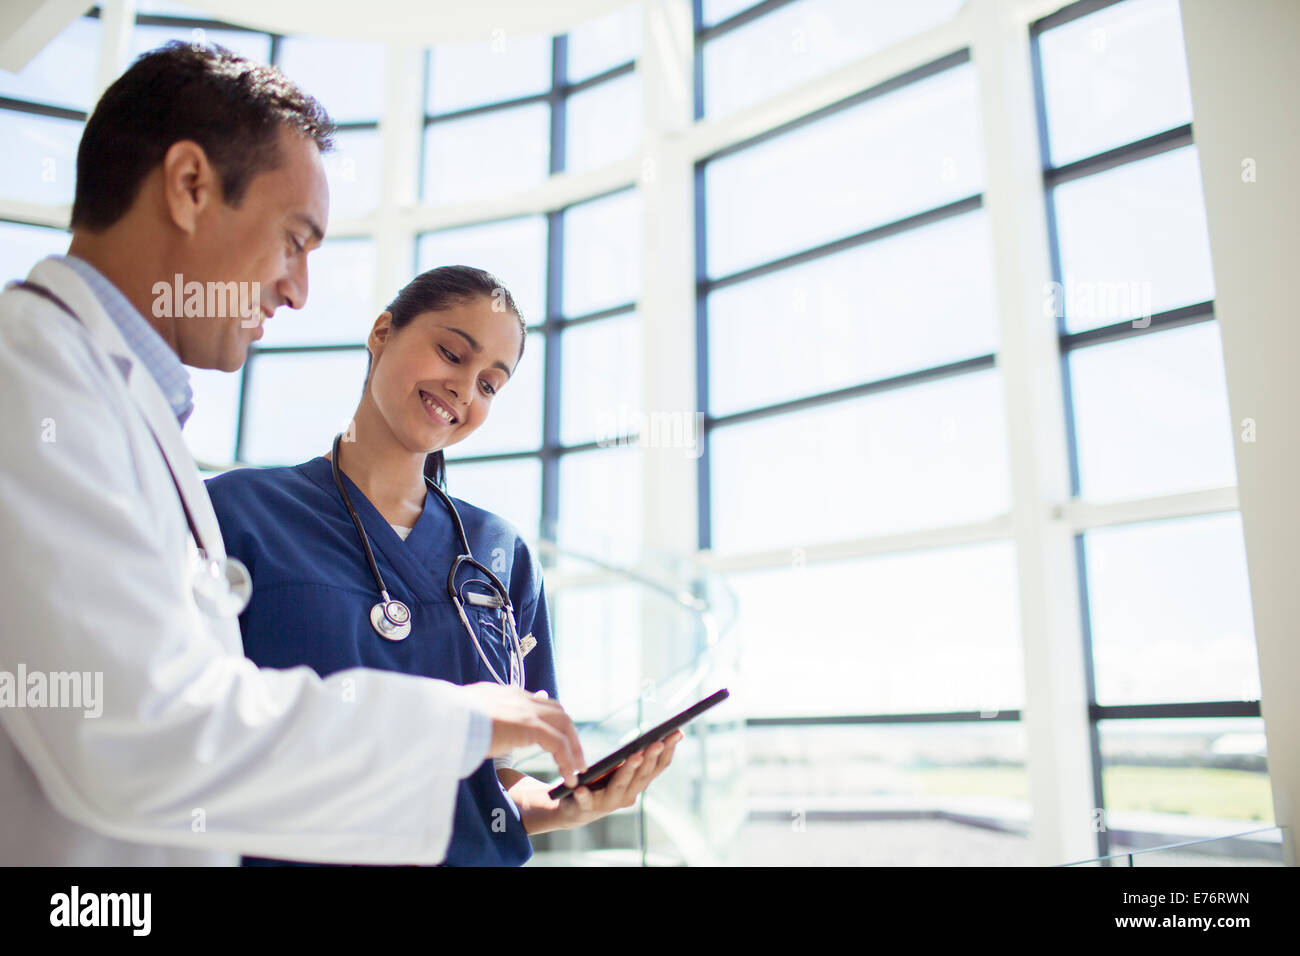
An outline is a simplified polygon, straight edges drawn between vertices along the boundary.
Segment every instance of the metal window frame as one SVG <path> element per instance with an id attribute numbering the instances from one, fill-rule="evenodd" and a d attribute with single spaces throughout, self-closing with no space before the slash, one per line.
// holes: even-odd
<path id="1" fill-rule="evenodd" d="M 598 447 L 596 442 L 566 446 L 560 441 L 559 424 L 562 364 L 562 333 L 566 328 L 634 312 L 637 302 L 620 303 L 585 315 L 564 316 L 562 306 L 563 246 L 563 216 L 570 208 L 627 191 L 628 187 L 620 187 L 544 213 L 547 221 L 546 258 L 547 285 L 545 317 L 528 328 L 546 336 L 545 367 L 543 371 L 543 431 L 541 448 L 448 459 L 449 470 L 453 461 L 470 464 L 537 458 L 542 466 L 540 533 L 553 538 L 558 528 L 558 492 L 559 460 L 563 455 Z M 424 130 L 435 124 L 539 102 L 551 104 L 548 170 L 551 175 L 563 172 L 566 158 L 567 97 L 634 72 L 635 60 L 622 63 L 577 82 L 567 80 L 567 33 L 552 38 L 551 87 L 543 93 L 437 114 L 423 113 L 422 123 Z M 365 350 L 364 344 L 325 344 L 270 347 L 252 346 L 243 367 L 236 421 L 235 458 L 240 460 L 246 443 L 246 398 L 255 360 L 262 355 L 274 355 Z M 423 100 L 426 104 L 432 51 L 427 51 L 423 59 Z M 378 129 L 379 121 L 336 124 L 338 130 Z M 418 270 L 419 239 L 433 231 L 416 232 L 412 237 L 413 269 Z M 422 138 L 417 188 L 423 193 L 424 155 L 428 138 Z M 485 220 L 481 225 L 510 220 L 506 219 Z M 550 555 L 542 555 L 544 565 L 554 560 Z"/>
<path id="2" fill-rule="evenodd" d="M 711 444 L 715 428 L 857 398 L 874 393 L 995 367 L 996 357 L 990 354 L 916 370 L 883 379 L 725 415 L 713 415 L 709 406 L 708 296 L 711 292 L 867 244 L 975 211 L 983 206 L 982 192 L 927 209 L 825 243 L 717 277 L 709 277 L 707 258 L 707 165 L 802 128 L 971 61 L 970 47 L 961 48 L 905 71 L 833 103 L 709 153 L 694 162 L 694 236 L 696 303 L 696 364 L 697 402 L 703 417 L 701 452 L 697 463 L 698 549 L 709 550 L 712 546 Z M 693 0 L 697 36 L 695 65 L 697 120 L 701 102 L 699 81 L 702 68 L 699 22 L 702 15 L 702 0 Z M 736 15 L 720 25 L 733 24 L 730 29 L 778 7 L 792 0 L 773 0 Z"/>
<path id="3" fill-rule="evenodd" d="M 1020 722 L 1022 718 L 1021 709 L 1011 708 L 994 712 L 966 711 L 898 713 L 847 715 L 760 717 L 745 718 L 746 727 L 848 726 L 857 726 L 889 724 Z"/>
<path id="4" fill-rule="evenodd" d="M 61 107 L 34 101 L 27 101 L 4 96 L 0 96 L 0 109 L 5 111 L 85 123 L 89 116 L 87 112 L 65 107 Z"/>
<path id="5" fill-rule="evenodd" d="M 1194 144 L 1192 124 L 1182 124 L 1057 166 L 1051 159 L 1041 42 L 1042 36 L 1052 29 L 1113 6 L 1125 0 L 1080 0 L 1030 24 L 1030 42 L 1034 87 L 1034 98 L 1046 212 L 1046 226 L 1053 282 L 1063 282 L 1058 223 L 1054 191 L 1057 186 Z M 1156 704 L 1102 705 L 1097 702 L 1093 632 L 1086 559 L 1085 531 L 1074 536 L 1077 583 L 1079 587 L 1094 803 L 1104 814 L 1106 807 L 1099 722 L 1105 720 L 1168 718 L 1249 718 L 1262 716 L 1259 701 L 1196 701 Z M 1078 332 L 1067 332 L 1065 308 L 1060 309 L 1057 324 L 1072 498 L 1079 499 L 1081 492 L 1076 420 L 1069 357 L 1075 350 L 1120 341 L 1193 324 L 1215 321 L 1213 300 L 1180 306 L 1149 317 L 1149 323 L 1140 326 L 1129 320 Z M 1099 857 L 1110 853 L 1109 829 L 1103 825 L 1096 832 Z"/>
<path id="6" fill-rule="evenodd" d="M 880 382 L 723 416 L 710 416 L 707 409 L 708 377 L 707 291 L 817 258 L 813 249 L 712 280 L 707 274 L 704 164 L 709 160 L 794 128 L 812 118 L 813 113 L 792 123 L 728 146 L 696 162 L 695 216 L 697 389 L 705 414 L 705 440 L 698 470 L 700 549 L 708 549 L 711 543 L 709 492 L 709 437 L 714 426 L 817 405 L 881 387 L 901 387 L 914 382 Z M 1044 193 L 1048 196 L 1048 228 L 1053 276 L 1059 281 L 1061 275 L 1055 213 L 1049 200 L 1052 186 L 1192 144 L 1190 126 L 1180 126 L 1054 168 L 1047 159 L 1047 130 L 1038 34 L 1123 0 L 1085 0 L 1031 23 L 1031 52 Z M 1097 705 L 1090 632 L 1091 625 L 1083 560 L 1084 529 L 1074 536 L 1082 609 L 1094 787 L 1098 806 L 1102 806 L 1102 766 L 1098 720 L 1164 717 L 1259 717 L 1258 701 L 1193 701 L 1176 703 L 1111 706 Z M 1214 319 L 1212 301 L 1184 305 L 1155 315 L 1144 328 L 1127 321 L 1078 332 L 1067 332 L 1062 318 L 1057 329 L 1061 361 L 1067 374 L 1070 351 Z M 878 723 L 965 722 L 987 718 L 968 712 L 897 715 L 774 716 L 747 720 L 749 726 L 813 726 Z M 693 7 L 697 43 L 695 52 L 696 120 L 703 118 L 701 40 L 720 35 L 785 4 L 781 2 L 759 4 L 705 31 L 702 27 L 702 1 L 694 0 Z M 1077 445 L 1068 378 L 1064 380 L 1073 490 L 1078 493 Z M 973 367 L 987 367 L 996 360 L 991 356 L 970 360 Z M 944 373 L 942 368 L 911 373 L 917 378 Z M 1001 712 L 1002 720 L 1020 719 L 1019 710 Z M 870 242 L 871 235 L 861 233 L 856 239 Z M 818 114 L 832 112 L 837 103 Z M 827 252 L 840 250 L 830 243 Z"/>
<path id="7" fill-rule="evenodd" d="M 528 327 L 548 336 L 544 374 L 543 442 L 539 449 L 470 457 L 456 460 L 477 463 L 533 457 L 541 459 L 543 474 L 541 532 L 552 537 L 558 525 L 558 466 L 561 455 L 600 447 L 596 441 L 564 446 L 559 437 L 560 388 L 562 363 L 562 332 L 568 328 L 634 312 L 638 302 L 623 302 L 586 314 L 565 316 L 562 309 L 563 243 L 563 216 L 572 207 L 636 188 L 635 184 L 594 194 L 547 212 L 547 300 L 544 320 Z M 636 59 L 618 63 L 577 81 L 568 79 L 567 33 L 553 36 L 550 88 L 540 93 L 443 113 L 429 113 L 425 108 L 430 77 L 431 49 L 423 55 L 422 125 L 425 130 L 436 124 L 539 102 L 551 104 L 548 170 L 551 175 L 564 172 L 568 98 L 635 72 Z M 241 370 L 233 436 L 234 458 L 241 461 L 248 442 L 250 414 L 248 398 L 257 360 L 263 356 L 323 353 L 366 350 L 363 343 L 317 344 L 285 346 L 251 346 Z M 269 37 L 269 63 L 277 66 L 283 35 L 207 17 L 137 14 L 133 25 L 229 31 Z M 0 96 L 0 110 L 85 123 L 89 112 Z M 337 122 L 334 128 L 340 133 L 379 129 L 380 120 Z M 424 169 L 423 154 L 417 172 L 417 190 L 422 194 Z M 83 15 L 98 20 L 102 14 L 98 5 Z M 418 241 L 423 231 L 412 235 L 414 256 L 418 257 Z M 421 153 L 428 145 L 422 137 Z M 374 238 L 368 235 L 347 238 Z"/>
<path id="8" fill-rule="evenodd" d="M 211 30 L 221 30 L 267 36 L 269 40 L 268 61 L 271 66 L 276 65 L 282 36 L 268 31 L 254 29 L 209 18 L 192 18 L 172 16 L 136 14 L 133 27 L 156 26 Z M 233 446 L 235 460 L 241 462 L 246 439 L 247 400 L 252 373 L 252 367 L 259 351 L 255 346 L 251 346 L 240 370 L 239 390 L 236 411 Z M 99 7 L 94 7 L 86 16 L 100 16 Z"/>
<path id="9" fill-rule="evenodd" d="M 626 186 L 546 212 L 547 231 L 546 244 L 547 276 L 545 314 L 541 322 L 528 326 L 529 331 L 546 336 L 543 378 L 543 411 L 541 447 L 447 459 L 448 470 L 455 463 L 480 464 L 529 458 L 539 459 L 542 467 L 541 509 L 539 530 L 543 537 L 554 539 L 559 526 L 559 460 L 569 453 L 589 451 L 603 446 L 599 441 L 565 444 L 560 437 L 563 363 L 563 333 L 568 329 L 635 313 L 638 304 L 635 300 L 620 303 L 593 312 L 570 316 L 563 314 L 564 216 L 570 209 L 628 191 Z M 299 346 L 261 350 L 265 352 L 328 350 L 353 347 L 308 347 Z M 556 558 L 549 554 L 538 555 L 544 566 L 550 567 Z M 417 233 L 415 247 L 418 258 L 418 239 L 435 231 Z M 487 220 L 482 225 L 510 221 L 510 219 Z M 622 441 L 634 436 L 620 435 L 617 440 Z"/>
<path id="10" fill-rule="evenodd" d="M 767 14 L 793 3 L 796 0 L 762 0 L 725 18 L 710 26 L 705 26 L 703 20 L 702 0 L 695 0 L 698 15 L 695 21 L 696 27 L 696 43 L 698 47 L 708 41 L 731 32 L 761 18 Z"/>
<path id="11" fill-rule="evenodd" d="M 543 538 L 555 539 L 559 525 L 559 461 L 564 455 L 597 447 L 596 442 L 564 446 L 560 437 L 561 376 L 563 372 L 563 331 L 573 326 L 621 315 L 636 309 L 636 302 L 622 303 L 591 313 L 569 317 L 564 315 L 562 297 L 564 266 L 564 214 L 573 207 L 627 191 L 632 186 L 600 193 L 546 212 L 546 298 L 544 319 L 529 328 L 547 336 L 543 375 L 543 423 L 540 449 L 458 458 L 454 462 L 471 464 L 531 458 L 540 460 L 542 479 L 539 532 Z M 423 112 L 422 123 L 425 134 L 434 125 L 537 103 L 550 104 L 550 120 L 548 169 L 551 176 L 564 171 L 567 158 L 567 110 L 569 97 L 634 72 L 636 60 L 621 63 L 578 81 L 568 80 L 568 34 L 553 36 L 550 88 L 536 94 L 439 113 Z M 425 73 L 423 107 L 427 105 L 432 49 L 423 57 Z M 427 147 L 427 135 L 422 137 L 419 192 L 423 195 L 423 154 Z M 544 566 L 551 566 L 556 558 L 548 553 L 538 556 Z M 419 239 L 438 230 L 417 232 L 413 240 L 418 255 Z M 480 225 L 508 221 L 513 217 L 483 221 Z M 450 471 L 453 460 L 446 462 Z"/>
<path id="12" fill-rule="evenodd" d="M 444 112 L 426 113 L 423 118 L 425 127 L 533 104 L 550 103 L 553 108 L 568 97 L 634 72 L 635 61 L 628 61 L 579 81 L 568 81 L 560 71 L 567 68 L 567 47 L 566 43 L 565 63 L 561 65 L 556 51 L 553 46 L 552 86 L 548 89 L 538 93 Z M 567 39 L 567 34 L 552 38 L 556 44 Z"/>
<path id="13" fill-rule="evenodd" d="M 1155 705 L 1129 705 L 1117 708 L 1095 705 L 1095 695 L 1090 686 L 1087 697 L 1093 702 L 1089 708 L 1094 739 L 1097 735 L 1097 721 L 1101 719 L 1123 719 L 1128 717 L 1177 716 L 1199 717 L 1210 716 L 1252 717 L 1260 715 L 1257 702 L 1201 702 Z M 545 443 L 541 455 L 543 462 L 543 501 L 550 501 L 549 513 L 553 522 L 556 512 L 559 444 L 558 440 L 559 358 L 558 353 L 552 369 L 552 360 L 548 358 L 544 381 L 547 408 L 544 417 L 549 420 L 551 431 L 546 433 L 552 440 L 555 455 L 547 459 Z M 709 32 L 709 39 L 742 25 L 765 12 L 779 8 L 792 0 L 783 0 L 757 4 L 705 30 L 702 26 L 702 0 L 693 0 L 696 41 L 694 49 L 697 82 L 695 86 L 696 118 L 703 118 L 701 73 L 703 44 L 700 38 L 702 33 Z M 1031 30 L 1043 31 L 1112 5 L 1123 0 L 1085 0 L 1085 2 L 1073 4 L 1038 20 L 1031 24 Z M 1134 330 L 1131 334 L 1146 334 L 1164 327 L 1212 318 L 1213 303 L 1202 303 L 1153 317 L 1150 329 Z M 1126 337 L 1130 333 L 1121 328 L 1105 328 L 1070 334 L 1060 331 L 1062 362 L 1071 349 Z M 557 331 L 570 322 L 597 319 L 605 316 L 598 314 L 566 320 L 559 315 L 558 301 L 553 312 L 549 300 L 558 288 L 556 281 L 548 281 L 548 315 L 538 327 L 546 331 Z M 702 251 L 705 234 L 703 195 L 702 188 L 697 188 L 695 196 L 695 235 L 697 263 L 703 263 Z M 1048 163 L 1043 162 L 1045 192 L 1048 179 L 1054 176 L 1058 182 L 1065 181 L 1070 166 L 1075 166 L 1073 172 L 1078 175 L 1086 175 L 1088 171 L 1100 171 L 1100 167 L 1087 170 L 1076 162 L 1053 171 Z M 703 299 L 697 295 L 696 334 L 697 355 L 707 355 L 706 323 L 702 321 Z M 561 210 L 548 211 L 548 249 L 562 229 Z M 136 21 L 147 25 L 154 21 L 160 21 L 160 25 L 205 25 L 203 21 L 180 18 L 151 17 Z M 708 489 L 708 443 L 707 438 L 702 448 L 699 474 L 701 491 Z M 239 401 L 241 422 L 237 425 L 237 442 L 242 428 L 242 418 L 252 355 L 250 361 L 245 363 Z M 707 495 L 701 494 L 699 519 L 702 541 L 707 542 L 708 516 Z M 696 379 L 702 402 L 707 393 L 707 362 L 697 362 Z M 27 104 L 17 100 L 17 106 L 1 101 L 0 107 L 21 112 L 41 113 L 41 104 Z M 538 453 L 528 451 L 469 459 L 474 461 L 528 457 L 537 457 Z M 601 78 L 611 78 L 615 71 L 630 67 L 626 64 L 571 86 L 575 89 L 592 85 Z M 547 271 L 551 279 L 562 274 L 560 259 L 548 256 Z M 878 718 L 866 715 L 871 722 L 905 722 L 906 717 L 918 715 L 883 715 Z M 214 29 L 236 29 L 254 33 L 264 32 L 208 20 L 206 25 Z M 285 347 L 277 351 L 293 348 L 300 350 L 332 350 L 358 347 L 357 346 L 323 346 Z M 1100 752 L 1094 743 L 1094 767 L 1098 792 L 1100 792 Z M 1045 123 L 1041 90 L 1037 100 L 1040 119 Z M 1180 315 L 1176 313 L 1208 307 L 1208 311 L 1200 312 L 1199 318 L 1189 313 Z M 1041 82 L 1041 69 L 1035 60 L 1034 77 L 1036 82 Z M 802 723 L 818 722 L 821 718 L 791 718 Z M 695 166 L 697 187 L 702 187 L 700 176 L 701 165 Z M 26 224 L 49 227 L 47 223 L 13 220 Z M 1082 550 L 1083 538 L 1081 533 L 1076 536 L 1076 546 Z M 1135 144 L 1126 144 L 1117 150 L 1135 150 Z M 1096 161 L 1098 157 L 1089 157 L 1078 162 L 1087 164 Z M 952 716 L 956 719 L 968 719 L 969 715 L 939 715 L 939 717 Z M 60 118 L 85 120 L 85 114 Z M 1089 645 L 1086 658 L 1091 668 L 1091 651 Z M 1036 57 L 1038 46 L 1036 40 L 1031 46 Z M 1049 222 L 1050 234 L 1055 235 L 1055 226 Z M 1046 143 L 1046 136 L 1040 132 L 1040 143 Z M 755 718 L 767 722 L 782 718 Z M 697 281 L 707 281 L 707 277 L 698 274 Z M 169 20 L 182 20 L 182 23 L 168 24 Z M 588 446 L 575 446 L 572 450 L 581 450 Z M 98 16 L 98 8 L 88 15 Z M 1086 599 L 1082 602 L 1086 614 L 1087 604 Z M 553 338 L 551 343 L 558 344 L 559 338 Z M 556 251 L 562 253 L 562 242 Z M 272 352 L 271 347 L 259 351 Z M 1166 148 L 1178 148 L 1176 143 Z M 1076 561 L 1076 569 L 1083 565 Z M 1069 446 L 1074 447 L 1073 436 Z M 547 348 L 548 357 L 553 349 Z M 851 715 L 848 720 L 859 719 Z M 422 89 L 427 90 L 427 80 Z M 1170 135 L 1173 131 L 1158 135 Z M 420 163 L 420 175 L 424 168 Z"/>
<path id="14" fill-rule="evenodd" d="M 697 478 L 699 549 L 712 548 L 710 461 L 713 429 L 852 400 L 883 392 L 996 368 L 997 360 L 993 352 L 824 392 L 722 415 L 713 415 L 709 409 L 708 296 L 711 292 L 788 268 L 796 267 L 865 244 L 921 228 L 983 209 L 983 192 L 896 219 L 825 243 L 711 279 L 708 275 L 706 169 L 710 162 L 739 152 L 855 106 L 972 61 L 969 47 L 964 47 L 906 71 L 841 100 L 713 152 L 695 163 L 696 375 L 698 403 L 703 412 L 704 432 Z M 1021 710 L 1012 707 L 987 716 L 975 711 L 814 716 L 779 716 L 745 719 L 746 727 L 796 727 L 883 724 L 960 723 L 984 721 L 1020 722 Z M 693 0 L 696 32 L 695 70 L 696 80 L 695 119 L 703 118 L 702 79 L 702 41 L 725 34 L 793 0 L 767 0 L 706 30 L 701 28 L 702 0 Z"/>
<path id="15" fill-rule="evenodd" d="M 762 0 L 712 25 L 704 25 L 703 0 L 691 0 L 694 40 L 694 119 L 698 121 L 705 118 L 706 108 L 704 92 L 704 51 L 707 43 L 727 35 L 797 1 L 795 0 Z"/>

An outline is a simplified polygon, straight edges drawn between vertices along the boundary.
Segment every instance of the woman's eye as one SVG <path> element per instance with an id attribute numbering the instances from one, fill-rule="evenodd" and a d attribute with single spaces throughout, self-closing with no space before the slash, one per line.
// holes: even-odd
<path id="1" fill-rule="evenodd" d="M 440 345 L 438 347 L 442 354 L 450 361 L 456 364 L 460 364 L 459 358 L 444 347 Z M 481 383 L 485 389 L 487 394 L 492 395 L 496 395 L 496 389 L 484 380 Z"/>

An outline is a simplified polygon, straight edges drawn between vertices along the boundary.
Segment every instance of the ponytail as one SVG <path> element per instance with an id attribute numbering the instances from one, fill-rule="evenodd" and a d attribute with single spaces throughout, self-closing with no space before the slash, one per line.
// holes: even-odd
<path id="1" fill-rule="evenodd" d="M 424 464 L 424 475 L 442 490 L 446 491 L 445 462 L 443 451 L 440 449 L 427 455 Z"/>

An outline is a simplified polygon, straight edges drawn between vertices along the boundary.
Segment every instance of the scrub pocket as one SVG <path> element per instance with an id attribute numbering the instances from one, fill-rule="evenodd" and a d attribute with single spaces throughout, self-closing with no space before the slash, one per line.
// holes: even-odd
<path id="1" fill-rule="evenodd" d="M 502 680 L 509 682 L 509 655 L 506 649 L 507 638 L 504 633 L 503 614 L 500 609 L 481 607 L 467 608 L 467 616 L 488 659 Z M 478 665 L 481 679 L 490 681 L 494 679 L 491 673 L 483 663 L 476 650 L 475 656 L 478 660 Z"/>

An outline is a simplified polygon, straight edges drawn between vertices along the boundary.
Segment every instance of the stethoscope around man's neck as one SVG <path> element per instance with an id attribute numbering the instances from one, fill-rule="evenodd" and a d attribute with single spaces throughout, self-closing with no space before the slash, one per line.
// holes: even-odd
<path id="1" fill-rule="evenodd" d="M 523 658 L 536 642 L 530 634 L 521 642 L 517 632 L 513 610 L 507 591 L 495 574 L 474 558 L 461 519 L 449 495 L 425 474 L 425 484 L 440 497 L 452 516 L 463 550 L 452 563 L 447 582 L 448 595 L 483 662 L 498 683 L 523 686 Z M 380 637 L 393 641 L 404 640 L 411 632 L 412 613 L 406 604 L 391 597 L 380 572 L 364 529 L 344 484 L 340 461 L 342 434 L 335 436 L 330 460 L 334 482 L 356 530 L 381 599 L 370 611 L 370 622 Z M 469 591 L 465 600 L 474 605 L 502 609 L 504 622 L 503 636 L 510 664 L 510 681 L 502 680 L 485 653 L 466 615 L 461 597 L 455 585 L 456 575 L 463 563 L 483 572 L 488 580 L 479 582 L 493 590 L 492 595 Z"/>

